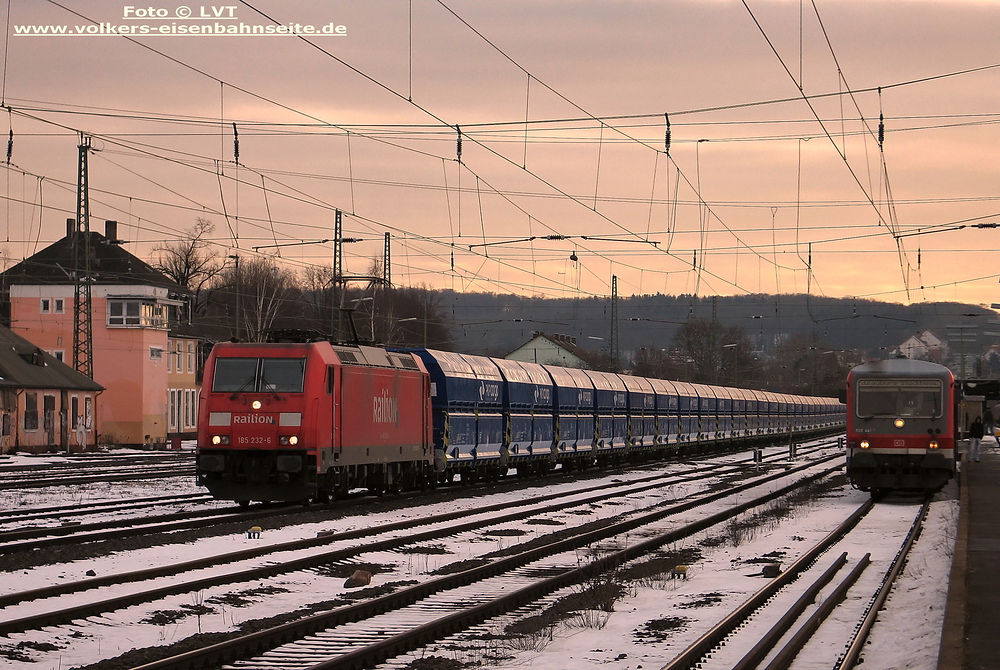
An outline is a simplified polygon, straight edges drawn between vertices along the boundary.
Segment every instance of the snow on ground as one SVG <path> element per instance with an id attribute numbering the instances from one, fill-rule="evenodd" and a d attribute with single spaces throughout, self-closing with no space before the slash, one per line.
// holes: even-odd
<path id="1" fill-rule="evenodd" d="M 615 604 L 613 613 L 590 612 L 586 617 L 575 618 L 533 638 L 509 644 L 488 639 L 500 635 L 514 617 L 499 618 L 477 628 L 483 641 L 478 650 L 460 641 L 470 636 L 462 634 L 382 667 L 401 668 L 406 661 L 423 656 L 440 656 L 462 662 L 485 662 L 484 667 L 508 668 L 529 667 L 533 670 L 595 669 L 610 670 L 657 669 L 667 664 L 718 621 L 766 584 L 758 565 L 746 561 L 777 552 L 786 554 L 781 563 L 787 565 L 829 532 L 867 499 L 868 495 L 846 488 L 796 513 L 792 517 L 736 545 L 730 542 L 708 550 L 703 541 L 713 536 L 711 531 L 692 539 L 684 546 L 698 545 L 706 555 L 692 567 L 689 580 L 659 580 L 646 585 L 635 585 L 629 595 Z M 872 635 L 864 667 L 891 670 L 935 668 L 959 507 L 953 491 L 944 491 L 932 506 L 924 533 L 915 546 L 906 570 Z M 872 549 L 862 545 L 842 549 L 857 559 Z M 844 648 L 845 641 L 824 640 L 826 646 Z M 810 667 L 806 656 L 792 668 L 802 670 Z M 916 612 L 926 612 L 929 616 L 912 616 Z"/>
<path id="2" fill-rule="evenodd" d="M 704 557 L 692 566 L 690 580 L 655 580 L 631 585 L 612 613 L 587 613 L 520 644 L 522 649 L 494 641 L 478 652 L 458 651 L 441 644 L 438 650 L 422 650 L 415 655 L 439 655 L 468 661 L 502 655 L 507 660 L 488 663 L 485 667 L 529 667 L 539 670 L 599 667 L 606 670 L 659 669 L 721 617 L 765 584 L 758 565 L 745 562 L 777 551 L 785 553 L 784 565 L 834 527 L 867 497 L 845 486 L 777 523 L 765 525 L 751 536 L 708 543 L 710 532 L 669 550 L 697 546 Z M 337 596 L 344 580 L 301 574 L 172 597 L 154 608 L 139 606 L 92 619 L 104 632 L 95 635 L 93 625 L 82 622 L 78 628 L 64 626 L 0 639 L 0 649 L 22 642 L 48 642 L 60 648 L 49 653 L 31 652 L 32 661 L 8 661 L 5 667 L 18 670 L 60 670 L 111 657 L 133 648 L 169 644 L 199 631 L 224 629 L 267 614 L 270 606 L 293 608 Z M 958 513 L 953 486 L 940 494 L 905 571 L 876 628 L 865 657 L 865 668 L 931 668 L 935 665 Z M 229 552 L 255 543 L 243 534 L 231 534 L 188 543 L 33 569 L 0 580 L 0 593 L 31 589 L 58 581 L 82 578 L 88 569 L 100 575 L 136 569 L 146 564 L 188 560 L 206 555 Z M 408 514 L 405 510 L 375 514 L 359 514 L 329 522 L 266 529 L 262 541 L 277 542 L 399 520 Z M 115 621 L 139 621 L 151 617 L 154 609 L 197 610 L 217 597 L 261 587 L 287 589 L 286 593 L 249 597 L 247 606 L 215 605 L 214 613 L 130 627 L 127 639 L 114 634 Z M 397 572 L 377 576 L 384 581 L 413 578 L 417 573 L 479 553 L 465 537 L 443 543 L 450 554 L 396 556 Z M 486 501 L 470 498 L 413 509 L 412 516 L 476 506 Z M 117 484 L 103 492 L 91 491 L 97 497 L 114 495 L 114 499 L 153 495 L 147 485 L 129 494 L 130 484 Z M 489 503 L 524 498 L 524 491 L 485 495 Z M 178 477 L 170 492 L 196 492 L 191 479 Z M 595 511 L 597 516 L 609 516 L 632 508 L 609 505 Z M 52 494 L 30 506 L 62 504 Z M 647 476 L 648 470 L 608 478 L 618 480 Z M 499 633 L 504 622 L 488 622 L 484 630 Z M 573 485 L 544 485 L 546 491 L 569 488 Z M 863 546 L 850 553 L 865 554 Z"/>

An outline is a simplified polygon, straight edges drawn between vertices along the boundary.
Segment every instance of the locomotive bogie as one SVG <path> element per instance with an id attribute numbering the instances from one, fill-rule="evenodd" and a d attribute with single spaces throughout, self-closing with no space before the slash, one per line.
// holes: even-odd
<path id="1" fill-rule="evenodd" d="M 908 453 L 874 453 L 870 450 L 853 449 L 849 457 L 847 469 L 849 478 L 854 486 L 863 491 L 912 490 L 937 490 L 946 484 L 954 475 L 954 455 L 945 451 L 912 450 Z"/>

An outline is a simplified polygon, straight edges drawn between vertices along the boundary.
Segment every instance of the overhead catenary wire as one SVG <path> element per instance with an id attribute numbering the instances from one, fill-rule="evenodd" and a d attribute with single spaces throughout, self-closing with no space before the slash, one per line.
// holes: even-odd
<path id="1" fill-rule="evenodd" d="M 245 221 L 246 220 L 241 211 L 240 216 L 241 219 L 242 217 Z M 467 191 L 470 189 L 463 189 L 463 191 Z M 477 176 L 477 184 L 479 183 L 478 180 L 479 179 Z M 258 185 L 257 188 L 260 189 L 260 185 Z M 602 197 L 601 201 L 603 202 L 604 200 Z M 242 129 L 242 123 L 241 125 L 241 131 Z M 353 183 L 353 178 L 352 180 L 352 185 Z M 674 201 L 677 202 L 677 200 Z M 464 125 L 463 128 L 464 130 Z"/>

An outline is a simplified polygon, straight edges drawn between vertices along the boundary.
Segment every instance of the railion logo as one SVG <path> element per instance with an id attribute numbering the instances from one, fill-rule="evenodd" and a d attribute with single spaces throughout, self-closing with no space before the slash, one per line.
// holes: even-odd
<path id="1" fill-rule="evenodd" d="M 275 417 L 257 414 L 235 414 L 232 418 L 232 424 L 275 424 L 275 419 L 273 418 Z"/>
<path id="2" fill-rule="evenodd" d="M 373 397 L 373 413 L 372 415 L 373 423 L 380 424 L 394 424 L 398 423 L 398 399 L 389 395 L 389 390 L 386 389 L 382 391 L 380 396 Z"/>

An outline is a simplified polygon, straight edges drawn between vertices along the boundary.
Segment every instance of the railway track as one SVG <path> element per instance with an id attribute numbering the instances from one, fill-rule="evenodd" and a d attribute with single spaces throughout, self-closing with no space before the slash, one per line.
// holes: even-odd
<path id="1" fill-rule="evenodd" d="M 500 558 L 489 564 L 426 583 L 353 607 L 318 616 L 232 642 L 240 655 L 253 653 L 254 647 L 265 648 L 292 632 L 302 638 L 243 660 L 229 661 L 225 668 L 265 667 L 286 669 L 341 670 L 368 667 L 494 617 L 518 609 L 556 591 L 584 583 L 673 542 L 677 542 L 773 500 L 840 469 L 814 463 L 783 474 L 780 479 L 795 481 L 762 492 L 761 481 L 750 482 L 632 518 Z M 664 520 L 722 500 L 729 501 L 724 509 L 684 523 L 669 531 Z M 144 666 L 143 670 L 163 670 L 196 667 L 190 664 L 194 653 Z M 221 644 L 198 653 L 210 655 L 211 663 L 226 662 L 220 652 L 229 654 Z M 631 542 L 624 535 L 638 532 L 649 539 Z M 732 499 L 752 494 L 753 498 L 734 504 Z M 581 561 L 580 549 L 590 547 L 586 560 Z"/>
<path id="2" fill-rule="evenodd" d="M 280 573 L 308 567 L 358 553 L 356 541 L 381 535 L 392 535 L 384 543 L 387 548 L 436 539 L 444 535 L 484 528 L 489 525 L 516 522 L 544 513 L 608 502 L 615 503 L 626 497 L 683 485 L 693 485 L 709 479 L 717 480 L 742 474 L 744 467 L 737 463 L 702 466 L 682 474 L 659 474 L 626 481 L 608 483 L 514 501 L 509 500 L 492 505 L 479 507 L 474 515 L 463 511 L 414 518 L 390 524 L 338 533 L 323 533 L 316 537 L 294 540 L 220 555 L 212 554 L 202 559 L 156 566 L 152 568 L 27 591 L 0 594 L 0 607 L 7 607 L 15 603 L 82 592 L 115 584 L 143 582 L 155 578 L 291 552 L 310 551 L 314 554 L 279 564 L 272 559 L 262 568 L 249 567 L 192 583 L 156 588 L 112 599 L 91 600 L 85 605 L 22 620 L 0 622 L 0 634 L 65 621 L 125 606 L 143 600 L 221 584 L 266 578 Z M 256 519 L 250 511 L 235 515 L 244 520 Z M 377 546 L 375 542 L 366 542 L 365 547 Z"/>
<path id="3" fill-rule="evenodd" d="M 754 670 L 785 670 L 801 655 L 821 667 L 838 669 L 853 667 L 861 653 L 871 627 L 906 559 L 928 510 L 929 502 L 918 505 L 879 505 L 870 500 L 826 538 L 676 657 L 662 670 Z M 842 548 L 853 534 L 871 534 L 870 522 L 878 521 L 882 542 L 866 542 L 871 551 L 853 556 Z M 847 642 L 839 646 L 816 641 L 830 639 Z M 885 535 L 886 520 L 895 531 L 890 538 Z M 834 629 L 821 635 L 823 627 Z M 831 617 L 836 609 L 837 621 Z"/>
<path id="4" fill-rule="evenodd" d="M 48 547 L 110 540 L 211 527 L 223 522 L 247 522 L 275 517 L 293 517 L 301 508 L 295 505 L 258 506 L 237 510 L 232 506 L 221 506 L 219 502 L 210 509 L 198 509 L 152 516 L 143 516 L 144 510 L 178 498 L 178 496 L 150 498 L 117 503 L 107 502 L 76 506 L 64 506 L 39 510 L 14 510 L 0 513 L 0 554 L 28 551 Z M 194 502 L 209 503 L 210 497 L 192 494 L 179 498 L 181 504 Z M 68 519 L 89 514 L 100 514 L 100 519 L 87 523 Z M 826 441 L 805 450 L 803 455 L 832 446 L 833 442 Z M 334 510 L 356 503 L 349 501 L 333 502 Z M 775 448 L 769 460 L 782 457 L 783 451 Z M 17 520 L 19 527 L 4 530 L 4 525 Z M 753 462 L 751 458 L 744 458 L 732 467 Z M 130 509 L 139 514 L 129 515 L 123 512 Z M 24 523 L 33 520 L 37 522 L 25 528 Z M 114 518 L 110 518 L 112 512 L 122 512 Z M 651 477 L 649 481 L 657 481 L 659 477 Z M 47 518 L 49 523 L 37 523 Z M 407 494 L 411 498 L 420 494 Z"/>
<path id="5" fill-rule="evenodd" d="M 13 465 L 0 463 L 0 490 L 17 490 L 108 482 L 115 482 L 183 476 L 194 476 L 194 455 L 188 451 L 174 454 L 123 456 L 60 456 L 58 461 L 35 465 Z"/>
<path id="6" fill-rule="evenodd" d="M 69 518 L 138 509 L 167 504 L 183 504 L 209 502 L 212 496 L 200 493 L 181 494 L 128 499 L 128 501 L 118 500 L 112 501 L 86 502 L 40 508 L 28 508 L 0 511 L 0 532 L 4 531 L 4 526 L 53 520 L 64 522 Z"/>
<path id="7" fill-rule="evenodd" d="M 467 581 L 472 578 L 503 581 L 513 575 L 524 573 L 533 579 L 539 574 L 567 573 L 567 562 L 575 564 L 581 547 L 606 542 L 613 544 L 617 541 L 607 539 L 623 532 L 644 533 L 643 524 L 658 523 L 676 524 L 677 515 L 727 496 L 750 494 L 738 492 L 762 486 L 760 480 L 726 487 L 726 491 L 714 492 L 701 491 L 696 500 L 680 503 L 661 501 L 652 512 L 641 514 L 638 502 L 635 511 L 621 515 L 625 518 L 616 524 L 605 522 L 584 525 L 578 529 L 564 529 L 560 535 L 570 535 L 557 540 L 553 538 L 540 542 L 538 547 L 532 542 L 514 556 L 495 559 L 481 559 L 486 563 L 471 570 L 465 570 L 459 575 L 428 579 L 426 574 L 418 586 L 401 590 L 402 598 L 413 598 L 422 589 L 433 591 L 443 588 L 442 584 L 449 580 Z M 268 575 L 285 574 L 282 581 L 289 581 L 288 570 L 316 570 L 317 566 L 334 564 L 338 561 L 357 562 L 360 549 L 377 561 L 381 552 L 398 552 L 405 547 L 426 546 L 444 535 L 453 535 L 457 533 L 478 533 L 481 537 L 483 528 L 495 528 L 499 525 L 523 524 L 525 519 L 543 514 L 537 498 L 531 500 L 535 508 L 505 515 L 501 518 L 474 520 L 468 512 L 458 514 L 464 518 L 461 523 L 419 533 L 398 529 L 399 537 L 367 542 L 360 546 L 356 543 L 347 543 L 341 548 L 325 552 L 322 556 L 301 557 L 305 563 L 294 564 L 284 560 L 285 566 L 271 565 L 241 575 L 224 577 L 223 582 L 230 584 L 241 581 L 259 582 Z M 5 623 L 5 635 L 16 629 L 28 629 L 32 626 L 45 626 L 86 616 L 94 616 L 98 612 L 91 610 L 79 609 L 60 613 L 57 618 L 41 618 L 32 623 L 26 621 L 10 622 Z M 620 489 L 616 491 L 605 491 L 601 494 L 589 493 L 582 497 L 576 493 L 577 501 L 562 501 L 563 510 L 570 510 L 574 504 L 576 509 L 585 509 L 595 504 L 595 496 L 600 495 L 605 501 L 614 502 L 614 498 L 624 498 L 624 492 Z M 786 464 L 780 467 L 777 476 L 784 479 L 794 479 L 802 477 L 796 470 L 809 467 L 827 472 L 839 469 L 839 463 L 832 467 L 813 464 L 791 468 Z M 390 594 L 355 606 L 341 607 L 335 610 L 337 617 L 365 607 L 381 608 L 385 606 L 385 599 L 392 599 L 398 596 Z M 193 583 L 188 581 L 186 585 L 174 585 L 174 593 L 190 592 L 194 589 L 207 595 L 218 593 L 208 582 Z M 168 594 L 147 589 L 141 593 L 135 593 L 129 596 L 133 602 L 148 602 L 157 597 L 162 598 Z M 127 612 L 117 612 L 113 615 L 103 613 L 101 621 L 105 625 L 111 625 L 111 621 L 130 616 Z M 649 551 L 654 544 L 643 543 L 630 547 L 629 551 Z M 127 602 L 100 605 L 102 610 L 125 606 Z M 542 561 L 543 565 L 522 567 L 516 567 L 529 561 Z M 651 487 L 655 484 L 642 482 L 633 486 L 637 488 Z M 708 488 L 722 487 L 721 483 L 716 479 Z M 501 508 L 512 508 L 512 502 L 499 503 Z M 277 563 L 279 559 L 277 555 L 271 555 L 270 563 Z M 738 514 L 740 508 L 734 508 L 725 514 Z M 508 577 L 488 576 L 491 571 Z M 840 454 L 834 454 L 827 459 L 840 459 Z M 317 578 L 313 572 L 307 581 L 313 581 Z M 502 588 L 509 590 L 513 588 L 509 582 Z M 469 525 L 479 523 L 479 531 Z M 545 561 L 554 561 L 554 565 L 544 565 Z M 558 585 L 554 582 L 545 588 L 552 588 Z M 280 631 L 271 635 L 288 635 Z M 244 642 L 252 636 L 241 636 Z M 255 644 L 260 644 L 258 637 L 253 639 Z M 207 665 L 213 665 L 216 661 L 209 661 Z M 486 588 L 481 585 L 473 590 Z M 459 601 L 467 596 L 458 596 Z M 451 606 L 438 605 L 438 608 Z M 209 654 L 218 653 L 210 650 Z M 180 665 L 172 667 L 189 667 Z M 562 577 L 558 574 L 554 578 Z"/>

